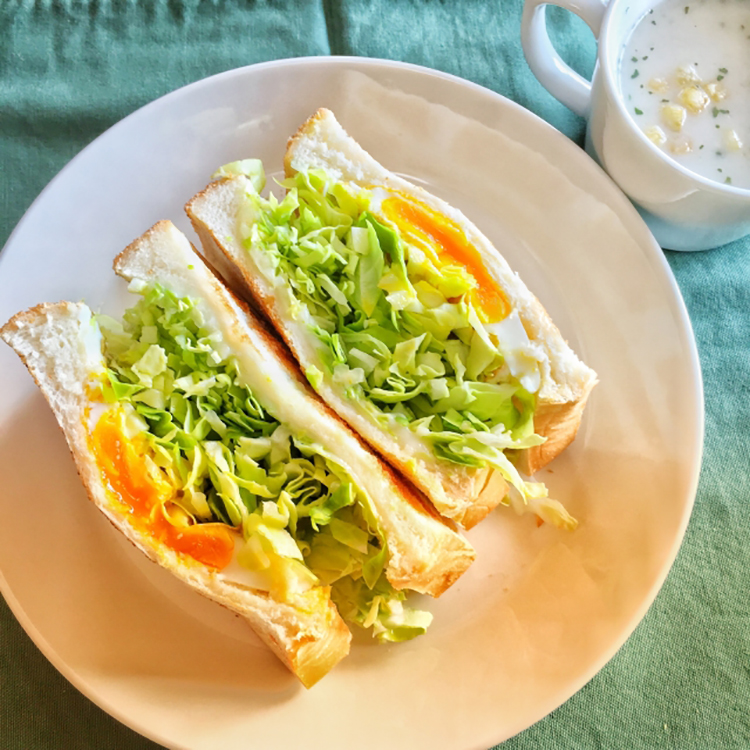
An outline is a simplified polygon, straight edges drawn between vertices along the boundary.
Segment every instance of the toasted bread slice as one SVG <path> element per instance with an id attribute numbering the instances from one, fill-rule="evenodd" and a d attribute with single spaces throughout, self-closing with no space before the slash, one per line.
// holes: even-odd
<path id="1" fill-rule="evenodd" d="M 470 545 L 448 525 L 434 515 L 425 499 L 395 476 L 388 466 L 366 449 L 358 437 L 315 397 L 285 350 L 222 285 L 171 222 L 160 222 L 129 246 L 114 262 L 118 275 L 141 284 L 155 282 L 182 298 L 195 299 L 208 329 L 213 330 L 236 359 L 239 374 L 260 404 L 293 434 L 308 437 L 331 454 L 366 496 L 389 550 L 386 576 L 395 589 L 407 588 L 438 596 L 469 566 L 475 555 Z M 91 442 L 96 422 L 117 405 L 103 403 L 102 392 L 106 366 L 100 329 L 86 305 L 64 302 L 52 305 L 42 305 L 15 316 L 0 331 L 0 336 L 18 353 L 51 406 L 64 433 L 89 496 L 110 521 L 140 550 L 199 592 L 245 617 L 251 626 L 306 687 L 313 685 L 348 653 L 351 635 L 330 597 L 330 587 L 320 584 L 281 599 L 258 586 L 235 565 L 233 571 L 213 568 L 170 546 L 153 532 L 131 521 L 130 513 L 109 482 Z M 238 546 L 243 542 L 239 532 L 234 532 Z"/>
<path id="2" fill-rule="evenodd" d="M 575 437 L 588 396 L 596 382 L 596 374 L 574 354 L 541 305 L 482 233 L 461 213 L 433 195 L 388 171 L 363 150 L 343 129 L 330 111 L 322 109 L 306 122 L 289 142 L 284 162 L 286 175 L 322 169 L 331 180 L 366 190 L 378 189 L 390 194 L 409 197 L 459 227 L 471 246 L 477 251 L 485 269 L 520 322 L 530 342 L 541 350 L 534 427 L 545 440 L 542 444 L 515 453 L 514 460 L 519 469 L 530 475 L 556 457 Z M 438 458 L 406 425 L 383 426 L 383 422 L 360 402 L 347 397 L 345 390 L 326 373 L 314 386 L 325 401 L 364 438 L 428 496 L 440 513 L 469 528 L 486 516 L 506 496 L 507 486 L 497 470 L 465 466 Z M 246 177 L 238 176 L 214 182 L 189 202 L 186 209 L 208 257 L 242 288 L 278 330 L 304 369 L 320 368 L 319 345 L 304 313 L 300 313 L 282 279 L 262 268 L 242 245 L 238 220 L 246 194 L 254 190 Z"/>
<path id="3" fill-rule="evenodd" d="M 0 336 L 18 353 L 53 410 L 68 443 L 80 476 L 92 501 L 121 533 L 148 557 L 168 570 L 196 591 L 245 617 L 253 629 L 301 681 L 309 688 L 348 653 L 351 635 L 324 588 L 316 592 L 314 605 L 304 609 L 288 603 L 276 601 L 265 591 L 255 590 L 225 577 L 158 541 L 149 533 L 131 524 L 122 505 L 109 488 L 91 449 L 89 424 L 92 411 L 101 409 L 101 401 L 94 393 L 106 367 L 101 348 L 101 336 L 89 308 L 81 303 L 60 302 L 56 304 L 43 304 L 15 316 L 0 331 Z"/>

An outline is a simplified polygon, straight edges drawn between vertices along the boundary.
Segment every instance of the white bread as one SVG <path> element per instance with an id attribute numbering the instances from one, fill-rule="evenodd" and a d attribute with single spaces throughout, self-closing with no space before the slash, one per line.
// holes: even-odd
<path id="1" fill-rule="evenodd" d="M 452 529 L 425 509 L 426 503 L 362 445 L 361 441 L 314 396 L 279 343 L 235 300 L 194 251 L 185 237 L 170 222 L 160 222 L 129 246 L 115 261 L 116 272 L 127 279 L 155 280 L 179 295 L 199 300 L 203 314 L 239 360 L 241 375 L 261 403 L 295 434 L 315 435 L 315 442 L 332 452 L 369 497 L 389 547 L 390 557 L 386 575 L 395 588 L 408 588 L 438 596 L 467 568 L 475 556 L 472 547 Z M 330 599 L 330 587 L 320 585 L 301 595 L 299 606 L 274 600 L 268 592 L 239 583 L 164 545 L 128 523 L 108 489 L 89 445 L 89 413 L 100 408 L 92 384 L 98 381 L 104 370 L 101 335 L 86 305 L 63 302 L 53 305 L 42 305 L 15 316 L 0 331 L 0 336 L 19 354 L 51 406 L 64 433 L 89 496 L 116 527 L 143 552 L 199 592 L 245 617 L 252 627 L 305 686 L 310 687 L 348 653 L 351 635 Z"/>
<path id="2" fill-rule="evenodd" d="M 464 215 L 441 200 L 383 168 L 346 133 L 330 111 L 322 109 L 309 119 L 289 142 L 284 164 L 288 177 L 300 170 L 323 169 L 334 179 L 362 187 L 381 187 L 411 196 L 460 225 L 470 243 L 479 251 L 484 265 L 518 315 L 530 340 L 543 346 L 546 357 L 543 363 L 535 422 L 536 432 L 547 439 L 543 445 L 517 453 L 516 466 L 529 475 L 556 457 L 574 439 L 586 401 L 596 381 L 596 374 L 580 360 L 563 339 L 544 309 L 493 246 Z M 435 458 L 428 447 L 405 426 L 395 433 L 386 431 L 365 409 L 345 396 L 342 389 L 325 378 L 317 388 L 319 395 L 349 424 L 428 496 L 438 510 L 444 515 L 469 528 L 486 516 L 504 497 L 508 487 L 496 471 L 461 466 Z M 244 293 L 258 305 L 280 333 L 304 369 L 315 362 L 316 341 L 304 322 L 290 315 L 283 287 L 266 278 L 243 247 L 237 234 L 237 211 L 249 186 L 245 177 L 235 177 L 213 183 L 189 202 L 186 209 L 208 258 L 222 268 L 232 265 L 242 276 Z M 235 284 L 238 274 L 233 269 L 230 276 Z"/>

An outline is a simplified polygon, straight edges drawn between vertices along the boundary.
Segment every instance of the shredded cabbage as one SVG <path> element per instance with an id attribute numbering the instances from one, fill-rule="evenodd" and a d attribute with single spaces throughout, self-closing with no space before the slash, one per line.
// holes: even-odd
<path id="1" fill-rule="evenodd" d="M 217 333 L 208 328 L 195 301 L 179 297 L 157 284 L 135 286 L 142 299 L 125 313 L 122 325 L 100 316 L 108 368 L 103 388 L 107 401 L 119 403 L 146 436 L 152 458 L 176 492 L 170 502 L 180 507 L 191 523 L 221 522 L 237 529 L 245 540 L 236 557 L 241 565 L 266 577 L 272 596 L 289 601 L 315 586 L 330 585 L 349 602 L 353 590 L 357 595 L 346 611 L 372 610 L 377 598 L 379 608 L 371 624 L 379 639 L 400 640 L 404 626 L 389 614 L 392 601 L 401 606 L 404 595 L 392 589 L 384 573 L 388 556 L 387 546 L 366 496 L 332 454 L 289 429 L 267 412 L 240 378 L 236 360 L 227 354 Z M 349 619 L 362 625 L 362 617 Z"/>
<path id="2" fill-rule="evenodd" d="M 515 312 L 498 323 L 484 323 L 474 304 L 475 278 L 459 264 L 441 265 L 427 246 L 401 236 L 398 228 L 371 213 L 372 192 L 337 182 L 321 170 L 310 170 L 280 183 L 288 192 L 281 203 L 272 195 L 264 199 L 255 188 L 248 189 L 238 228 L 243 244 L 260 270 L 278 288 L 291 295 L 292 310 L 307 307 L 309 325 L 318 342 L 318 363 L 307 368 L 306 375 L 317 390 L 326 376 L 386 426 L 406 425 L 429 445 L 437 457 L 460 465 L 497 468 L 513 488 L 506 502 L 565 528 L 574 528 L 575 522 L 558 502 L 548 499 L 543 486 L 523 480 L 506 455 L 544 442 L 533 430 L 542 351 L 528 339 Z"/>

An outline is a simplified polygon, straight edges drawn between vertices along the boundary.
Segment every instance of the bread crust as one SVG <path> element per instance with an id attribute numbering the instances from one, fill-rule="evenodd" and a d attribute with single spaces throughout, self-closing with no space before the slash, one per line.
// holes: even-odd
<path id="1" fill-rule="evenodd" d="M 318 124 L 324 122 L 328 117 L 334 114 L 325 108 L 320 108 L 303 123 L 300 126 L 294 135 L 290 136 L 287 142 L 287 149 L 285 153 L 283 161 L 284 171 L 286 177 L 292 177 L 297 171 L 292 165 L 292 158 L 296 144 L 306 136 L 313 132 Z"/>

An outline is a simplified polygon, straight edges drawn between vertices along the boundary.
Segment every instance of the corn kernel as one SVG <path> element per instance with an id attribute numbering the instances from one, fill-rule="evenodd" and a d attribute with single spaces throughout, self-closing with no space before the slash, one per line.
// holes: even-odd
<path id="1" fill-rule="evenodd" d="M 689 84 L 701 83 L 702 81 L 698 73 L 692 65 L 688 65 L 686 66 L 682 66 L 677 69 L 676 77 L 679 84 L 683 86 Z"/>
<path id="2" fill-rule="evenodd" d="M 666 79 L 660 78 L 653 78 L 649 80 L 647 85 L 650 90 L 655 92 L 662 93 L 668 91 L 668 83 Z"/>
<path id="3" fill-rule="evenodd" d="M 662 106 L 661 111 L 661 116 L 664 123 L 672 130 L 676 132 L 682 131 L 681 130 L 686 118 L 686 111 L 684 107 L 672 104 Z"/>
<path id="4" fill-rule="evenodd" d="M 664 132 L 660 127 L 655 125 L 650 127 L 645 130 L 645 133 L 651 142 L 658 146 L 662 145 L 667 141 L 666 136 Z"/>
<path id="5" fill-rule="evenodd" d="M 682 136 L 670 141 L 669 146 L 670 152 L 675 155 L 682 155 L 690 153 L 693 149 L 692 142 L 689 138 Z"/>
<path id="6" fill-rule="evenodd" d="M 724 143 L 727 149 L 731 151 L 738 151 L 742 148 L 743 144 L 741 140 L 735 130 L 728 130 L 724 132 L 724 138 L 723 136 Z"/>
<path id="7" fill-rule="evenodd" d="M 689 86 L 682 89 L 678 96 L 678 100 L 685 106 L 687 110 L 695 114 L 702 112 L 710 102 L 709 96 L 699 86 Z"/>
<path id="8" fill-rule="evenodd" d="M 725 99 L 727 95 L 727 91 L 721 83 L 717 82 L 710 82 L 704 87 L 706 92 L 713 102 L 719 102 Z"/>

